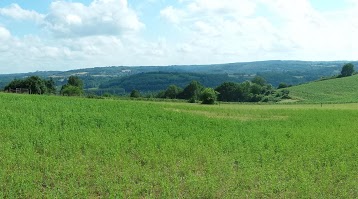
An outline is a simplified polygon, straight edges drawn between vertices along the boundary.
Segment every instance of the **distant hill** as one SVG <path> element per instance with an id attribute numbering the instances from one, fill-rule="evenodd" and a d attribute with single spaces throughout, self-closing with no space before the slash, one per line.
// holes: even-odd
<path id="1" fill-rule="evenodd" d="M 187 85 L 193 80 L 195 80 L 207 87 L 216 87 L 224 82 L 228 81 L 235 82 L 241 82 L 252 78 L 248 76 L 243 76 L 240 78 L 235 77 L 231 77 L 226 74 L 206 74 L 196 73 L 160 72 L 150 72 L 148 73 L 142 73 L 124 77 L 120 78 L 114 78 L 107 82 L 100 85 L 99 89 L 113 90 L 116 89 L 121 88 L 125 90 L 125 92 L 129 92 L 135 89 L 144 92 L 156 91 L 165 90 L 168 86 L 173 84 L 183 88 Z"/>
<path id="2" fill-rule="evenodd" d="M 2 88 L 15 78 L 19 79 L 34 75 L 46 78 L 52 77 L 55 81 L 58 87 L 63 85 L 68 77 L 72 75 L 76 75 L 83 79 L 86 89 L 98 90 L 100 86 L 105 87 L 114 87 L 108 84 L 125 85 L 126 88 L 140 87 L 146 91 L 152 90 L 157 85 L 154 85 L 150 88 L 140 85 L 152 83 L 150 81 L 146 82 L 131 80 L 129 76 L 146 73 L 181 73 L 185 76 L 188 74 L 200 74 L 202 82 L 206 79 L 202 76 L 211 76 L 206 78 L 209 79 L 216 84 L 223 79 L 224 75 L 227 80 L 239 81 L 243 81 L 253 76 L 257 75 L 261 76 L 274 86 L 278 86 L 279 83 L 284 82 L 291 85 L 296 85 L 316 80 L 324 76 L 330 76 L 338 74 L 342 66 L 348 62 L 344 61 L 312 62 L 313 61 L 289 61 L 274 60 L 270 61 L 246 62 L 222 64 L 203 65 L 167 66 L 139 66 L 135 67 L 119 66 L 98 67 L 65 71 L 39 71 L 30 73 L 16 74 L 0 74 L 0 88 Z M 185 77 L 180 85 L 185 84 L 187 80 Z M 136 86 L 129 86 L 129 82 L 134 83 L 136 82 Z M 217 75 L 218 80 L 214 80 L 212 75 Z M 358 66 L 358 62 L 353 62 L 354 65 Z M 178 83 L 181 81 L 175 81 Z M 137 76 L 142 77 L 143 75 Z"/>
<path id="3" fill-rule="evenodd" d="M 318 81 L 291 87 L 287 89 L 290 90 L 290 96 L 305 102 L 322 103 L 343 103 L 358 102 L 358 75 L 350 76 L 350 77 L 331 79 L 330 80 Z"/>

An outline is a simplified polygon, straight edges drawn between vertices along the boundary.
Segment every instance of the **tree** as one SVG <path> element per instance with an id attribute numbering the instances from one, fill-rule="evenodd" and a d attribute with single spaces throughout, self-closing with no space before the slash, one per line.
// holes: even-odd
<path id="1" fill-rule="evenodd" d="M 67 84 L 68 85 L 64 85 L 61 90 L 61 94 L 64 96 L 79 96 L 83 94 L 83 90 L 80 88 L 76 86 L 74 86 Z"/>
<path id="2" fill-rule="evenodd" d="M 197 81 L 193 80 L 189 85 L 184 88 L 183 92 L 181 92 L 179 98 L 193 101 L 198 100 L 202 91 L 204 87 Z"/>
<path id="3" fill-rule="evenodd" d="M 205 88 L 207 89 L 204 89 L 201 95 L 202 104 L 215 104 L 215 103 L 217 99 L 217 93 L 214 89 L 210 88 Z"/>
<path id="4" fill-rule="evenodd" d="M 70 76 L 68 80 L 68 84 L 79 88 L 82 89 L 83 89 L 84 84 L 82 80 L 77 76 Z"/>
<path id="5" fill-rule="evenodd" d="M 246 81 L 242 83 L 241 82 L 240 87 L 242 92 L 242 96 L 239 99 L 240 102 L 247 102 L 251 101 L 252 96 L 251 91 L 251 87 L 252 83 L 250 81 Z"/>
<path id="6" fill-rule="evenodd" d="M 278 86 L 277 90 L 278 89 L 280 89 L 289 87 L 289 85 L 285 84 L 287 83 L 281 82 Z"/>
<path id="7" fill-rule="evenodd" d="M 218 86 L 215 90 L 216 91 L 219 93 L 218 96 L 218 100 L 222 101 L 231 102 L 237 102 L 241 96 L 242 95 L 242 91 L 240 85 L 240 84 L 232 82 L 224 82 L 224 83 Z"/>
<path id="8" fill-rule="evenodd" d="M 55 86 L 53 80 L 45 80 L 37 76 L 31 76 L 25 79 L 16 79 L 12 81 L 4 88 L 5 90 L 21 88 L 24 89 L 30 89 L 28 90 L 32 93 L 30 94 L 40 94 L 49 93 L 53 90 Z M 48 84 L 50 81 L 52 85 Z"/>
<path id="9" fill-rule="evenodd" d="M 250 89 L 250 93 L 255 94 L 253 95 L 257 94 L 256 95 L 262 94 L 263 87 L 261 85 L 254 83 L 252 85 L 251 83 Z"/>
<path id="10" fill-rule="evenodd" d="M 34 94 L 43 94 L 47 92 L 47 89 L 45 83 L 40 77 L 36 76 L 32 76 L 28 78 L 25 81 L 28 89 L 30 89 L 31 93 Z"/>
<path id="11" fill-rule="evenodd" d="M 261 86 L 265 86 L 267 83 L 267 81 L 263 78 L 259 76 L 254 77 L 251 81 L 253 83 L 257 84 Z"/>
<path id="12" fill-rule="evenodd" d="M 79 96 L 83 94 L 83 82 L 79 77 L 75 76 L 70 76 L 68 80 L 67 84 L 63 85 L 60 92 L 62 95 L 71 96 Z"/>
<path id="13" fill-rule="evenodd" d="M 351 63 L 347 63 L 349 64 L 345 64 L 342 68 L 340 77 L 345 77 L 352 76 L 354 72 L 354 65 Z"/>
<path id="14" fill-rule="evenodd" d="M 164 98 L 176 99 L 178 95 L 179 95 L 182 90 L 181 88 L 175 85 L 170 85 L 167 89 L 164 94 Z"/>
<path id="15" fill-rule="evenodd" d="M 45 84 L 47 88 L 47 93 L 52 94 L 56 94 L 56 88 L 54 80 L 51 78 L 49 80 L 45 80 Z"/>
<path id="16" fill-rule="evenodd" d="M 137 90 L 132 90 L 130 94 L 130 97 L 133 98 L 137 98 L 141 97 L 141 95 L 139 91 Z"/>

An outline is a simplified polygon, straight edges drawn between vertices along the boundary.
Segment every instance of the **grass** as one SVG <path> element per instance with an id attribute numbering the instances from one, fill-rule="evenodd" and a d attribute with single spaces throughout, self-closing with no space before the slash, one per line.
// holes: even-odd
<path id="1" fill-rule="evenodd" d="M 290 96 L 304 101 L 310 103 L 353 103 L 351 102 L 358 103 L 358 75 L 354 76 L 327 80 L 323 81 L 313 82 L 289 88 L 290 92 Z"/>
<path id="2" fill-rule="evenodd" d="M 358 104 L 304 105 L 238 105 L 233 104 L 210 106 L 194 104 L 135 101 L 109 100 L 4 94 L 0 94 L 0 193 L 0 198 L 116 198 L 319 198 L 358 198 L 358 137 L 357 130 Z"/>

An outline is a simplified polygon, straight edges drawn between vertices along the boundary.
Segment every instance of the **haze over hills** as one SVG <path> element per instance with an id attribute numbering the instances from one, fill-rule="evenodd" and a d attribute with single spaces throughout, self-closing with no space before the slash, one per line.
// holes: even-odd
<path id="1" fill-rule="evenodd" d="M 248 62 L 235 63 L 206 65 L 164 66 L 139 66 L 135 67 L 119 66 L 100 67 L 80 69 L 67 71 L 39 71 L 30 73 L 14 74 L 6 74 L 0 75 L 0 87 L 4 87 L 7 83 L 16 78 L 19 79 L 34 75 L 46 78 L 52 77 L 58 86 L 65 84 L 66 78 L 72 75 L 78 76 L 84 80 L 85 88 L 94 91 L 100 89 L 109 90 L 118 89 L 119 91 L 130 92 L 130 89 L 137 89 L 146 92 L 158 91 L 172 84 L 184 85 L 192 80 L 196 80 L 201 81 L 206 86 L 214 87 L 221 83 L 226 81 L 241 82 L 252 78 L 257 75 L 261 76 L 274 86 L 282 82 L 292 85 L 302 84 L 311 81 L 316 80 L 322 77 L 335 75 L 339 73 L 341 68 L 348 61 L 289 61 L 274 60 L 270 61 Z M 161 84 L 158 86 L 149 86 L 153 84 Z M 351 63 L 358 65 L 357 61 Z"/>

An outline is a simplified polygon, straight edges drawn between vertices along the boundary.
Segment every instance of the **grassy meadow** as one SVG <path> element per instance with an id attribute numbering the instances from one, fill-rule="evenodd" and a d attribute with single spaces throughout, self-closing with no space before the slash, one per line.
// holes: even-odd
<path id="1" fill-rule="evenodd" d="M 341 78 L 331 79 L 323 81 L 312 82 L 289 88 L 290 92 L 290 96 L 308 103 L 350 103 L 355 102 L 353 103 L 358 103 L 358 74 L 353 76 Z"/>
<path id="2" fill-rule="evenodd" d="M 40 96 L 0 94 L 0 198 L 358 198 L 358 104 L 324 104 L 321 108 L 321 104 L 263 105 L 227 104 L 208 106 L 196 104 L 115 100 L 103 100 L 49 96 Z"/>

